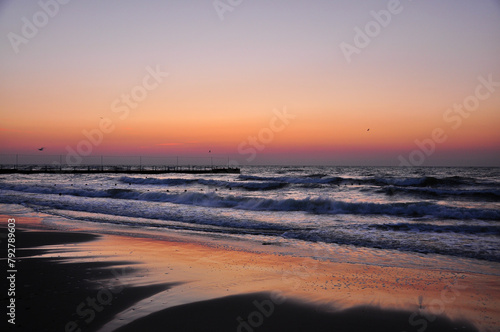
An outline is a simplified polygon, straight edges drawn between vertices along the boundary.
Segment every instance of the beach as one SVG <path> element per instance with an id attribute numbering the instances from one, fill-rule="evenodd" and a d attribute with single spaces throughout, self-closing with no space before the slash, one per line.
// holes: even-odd
<path id="1" fill-rule="evenodd" d="M 0 1 L 0 191 L 0 247 L 3 276 L 0 291 L 3 331 L 40 332 L 265 332 L 500 332 L 500 1 L 414 1 L 410 0 L 346 1 L 245 1 L 241 0 L 137 1 Z"/>
<path id="2" fill-rule="evenodd" d="M 221 241 L 188 240 L 181 236 L 161 236 L 102 234 L 83 225 L 55 223 L 53 216 L 17 208 L 10 214 L 1 216 L 1 225 L 6 227 L 8 219 L 16 218 L 17 262 L 16 325 L 9 328 L 19 331 L 184 331 L 485 331 L 494 331 L 499 328 L 500 302 L 498 276 L 493 273 L 478 273 L 419 267 L 393 267 L 358 263 L 355 254 L 343 253 L 341 259 L 335 260 L 336 252 L 327 252 L 331 259 L 325 259 L 325 252 L 316 249 L 316 257 L 306 254 L 286 255 L 281 253 L 277 243 L 262 243 L 238 247 Z"/>
<path id="3" fill-rule="evenodd" d="M 0 222 L 4 236 L 2 242 L 8 279 L 2 304 L 7 308 L 6 322 L 10 330 L 29 331 L 290 331 L 497 331 L 500 325 L 500 248 L 498 221 L 500 217 L 498 168 L 424 168 L 410 171 L 400 168 L 374 167 L 244 167 L 241 174 L 56 174 L 11 174 L 0 178 Z"/>
<path id="4" fill-rule="evenodd" d="M 137 1 L 0 1 L 0 191 L 0 247 L 3 275 L 0 291 L 3 331 L 40 332 L 266 332 L 500 332 L 500 1 L 415 1 L 411 0 L 345 1 L 245 1 L 241 0 Z"/>

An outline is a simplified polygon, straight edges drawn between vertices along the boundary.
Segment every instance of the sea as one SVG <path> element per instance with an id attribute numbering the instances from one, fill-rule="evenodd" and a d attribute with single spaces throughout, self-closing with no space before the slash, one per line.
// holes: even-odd
<path id="1" fill-rule="evenodd" d="M 286 166 L 247 166 L 241 168 L 241 174 L 114 174 L 110 173 L 90 174 L 12 174 L 0 176 L 0 207 L 3 214 L 28 212 L 52 217 L 44 219 L 52 226 L 82 230 L 89 229 L 104 233 L 152 236 L 158 238 L 176 235 L 226 246 L 233 245 L 254 250 L 272 251 L 282 254 L 309 255 L 323 259 L 342 260 L 358 263 L 398 266 L 433 265 L 453 269 L 479 271 L 488 266 L 494 266 L 497 273 L 500 261 L 500 168 L 466 168 L 444 167 L 435 168 L 377 167 L 308 167 Z"/>

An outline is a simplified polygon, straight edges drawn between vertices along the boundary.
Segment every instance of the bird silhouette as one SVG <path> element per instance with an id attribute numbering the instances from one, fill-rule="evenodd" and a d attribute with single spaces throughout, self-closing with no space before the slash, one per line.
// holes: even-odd
<path id="1" fill-rule="evenodd" d="M 44 150 L 44 147 L 42 147 L 37 150 L 42 151 Z"/>
<path id="2" fill-rule="evenodd" d="M 367 130 L 368 131 L 370 131 L 369 127 Z"/>

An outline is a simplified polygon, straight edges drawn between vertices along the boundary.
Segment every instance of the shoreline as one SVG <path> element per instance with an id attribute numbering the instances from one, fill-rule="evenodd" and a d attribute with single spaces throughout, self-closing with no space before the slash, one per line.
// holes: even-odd
<path id="1" fill-rule="evenodd" d="M 356 331 L 357 322 L 371 322 L 357 328 L 384 331 L 415 331 L 425 326 L 426 331 L 444 331 L 459 328 L 463 331 L 475 331 L 474 325 L 484 332 L 498 327 L 500 307 L 498 277 L 494 276 L 419 269 L 373 266 L 316 260 L 309 257 L 298 257 L 267 253 L 254 253 L 207 246 L 197 243 L 170 241 L 102 234 L 82 235 L 73 231 L 49 231 L 41 237 L 40 229 L 48 228 L 40 218 L 16 217 L 20 221 L 19 230 L 26 228 L 33 231 L 19 232 L 19 238 L 24 237 L 28 247 L 43 244 L 50 245 L 41 248 L 22 250 L 31 258 L 23 257 L 23 268 L 19 270 L 19 285 L 23 284 L 25 293 L 19 300 L 28 299 L 24 314 L 19 310 L 19 323 L 29 314 L 29 321 L 51 323 L 35 316 L 50 317 L 47 313 L 38 313 L 31 308 L 49 307 L 43 299 L 35 300 L 42 294 L 49 294 L 68 310 L 66 325 L 71 319 L 88 328 L 81 331 L 134 331 L 139 325 L 151 331 L 164 330 L 165 326 L 177 326 L 179 331 L 198 330 L 217 323 L 217 331 L 271 331 L 278 326 L 290 331 L 315 330 L 331 331 L 341 326 L 346 330 Z M 113 294 L 109 305 L 96 315 L 90 326 L 81 323 L 83 318 L 90 319 L 90 311 L 77 313 L 75 308 L 89 297 L 96 297 L 100 292 L 104 303 L 108 301 L 105 294 Z M 277 300 L 273 302 L 273 313 L 269 314 L 273 295 Z M 0 225 L 4 225 L 7 216 L 2 215 Z M 47 271 L 43 275 L 33 273 L 40 270 Z M 254 303 L 265 304 L 267 311 Z M 122 289 L 115 296 L 112 290 Z M 83 281 L 83 287 L 76 286 Z"/>
<path id="2" fill-rule="evenodd" d="M 104 324 L 110 316 L 128 307 L 139 300 L 171 287 L 167 284 L 161 284 L 138 287 L 132 287 L 110 282 L 113 276 L 123 277 L 134 272 L 134 268 L 130 267 L 125 261 L 109 262 L 97 261 L 91 262 L 76 258 L 69 260 L 59 257 L 62 253 L 71 256 L 81 243 L 99 240 L 99 235 L 84 233 L 73 233 L 43 230 L 30 231 L 23 229 L 16 229 L 17 248 L 16 253 L 17 271 L 15 281 L 15 325 L 8 324 L 10 329 L 26 331 L 66 331 L 93 330 Z M 6 234 L 6 228 L 0 227 L 1 235 Z M 6 298 L 1 298 L 2 306 L 6 303 Z M 103 282 L 109 284 L 103 287 Z"/>

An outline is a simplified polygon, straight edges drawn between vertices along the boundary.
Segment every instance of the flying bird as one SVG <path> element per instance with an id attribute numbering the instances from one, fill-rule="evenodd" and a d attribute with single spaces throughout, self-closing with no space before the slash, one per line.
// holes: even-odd
<path id="1" fill-rule="evenodd" d="M 44 147 L 42 147 L 37 150 L 42 151 L 44 150 Z"/>
<path id="2" fill-rule="evenodd" d="M 367 130 L 368 131 L 370 131 L 369 127 Z"/>

